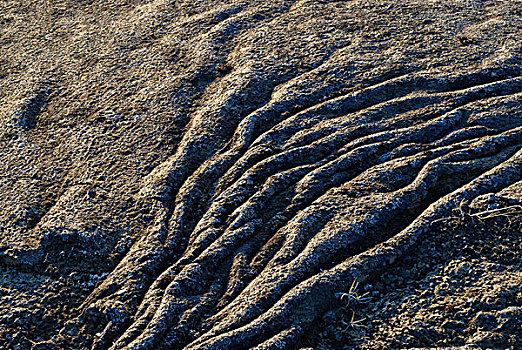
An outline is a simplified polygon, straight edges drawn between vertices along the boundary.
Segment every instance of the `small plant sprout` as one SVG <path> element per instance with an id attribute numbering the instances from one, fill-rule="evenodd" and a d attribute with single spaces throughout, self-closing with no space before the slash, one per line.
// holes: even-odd
<path id="1" fill-rule="evenodd" d="M 357 328 L 357 327 L 361 328 L 365 328 L 366 326 L 362 324 L 366 319 L 367 318 L 358 319 L 360 320 L 355 320 L 355 312 L 352 312 L 352 315 L 349 321 L 347 323 L 345 320 L 341 320 L 341 324 L 345 326 L 345 328 L 341 330 L 343 331 L 341 332 L 345 332 L 350 328 Z"/>
<path id="2" fill-rule="evenodd" d="M 366 317 L 355 321 L 355 312 L 354 308 L 361 304 L 369 302 L 370 298 L 367 292 L 360 295 L 358 291 L 359 284 L 355 278 L 347 292 L 336 293 L 336 295 L 341 303 L 342 303 L 344 308 L 351 311 L 351 319 L 347 321 L 343 318 L 340 323 L 345 326 L 343 332 L 347 331 L 351 326 L 352 328 L 359 327 L 365 327 L 361 324 L 366 320 Z"/>
<path id="3" fill-rule="evenodd" d="M 361 294 L 358 293 L 359 284 L 355 278 L 348 292 L 337 293 L 337 296 L 342 303 L 344 303 L 344 307 L 348 309 L 351 304 L 360 304 L 367 303 L 370 299 L 368 292 Z"/>

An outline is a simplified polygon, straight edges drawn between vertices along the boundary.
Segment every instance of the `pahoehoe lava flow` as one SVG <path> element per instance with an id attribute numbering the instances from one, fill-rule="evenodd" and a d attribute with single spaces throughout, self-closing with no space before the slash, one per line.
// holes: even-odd
<path id="1" fill-rule="evenodd" d="M 522 1 L 338 1 L 292 0 L 274 1 L 165 0 L 99 1 L 36 1 L 5 1 L 0 4 L 0 161 L 0 281 L 0 347 L 7 349 L 211 349 L 362 348 L 366 349 L 464 346 L 516 348 L 521 345 L 522 271 L 519 249 L 522 242 Z M 359 295 L 368 292 L 364 305 L 345 304 L 356 281 Z"/>

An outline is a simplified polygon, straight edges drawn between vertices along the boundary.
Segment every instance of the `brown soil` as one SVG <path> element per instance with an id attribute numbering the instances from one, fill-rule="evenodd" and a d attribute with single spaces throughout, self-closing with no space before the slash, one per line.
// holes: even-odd
<path id="1" fill-rule="evenodd" d="M 315 348 L 319 349 L 458 348 L 522 348 L 522 77 L 522 1 L 402 1 L 227 1 L 5 0 L 0 5 L 0 347 L 7 349 L 242 349 Z"/>

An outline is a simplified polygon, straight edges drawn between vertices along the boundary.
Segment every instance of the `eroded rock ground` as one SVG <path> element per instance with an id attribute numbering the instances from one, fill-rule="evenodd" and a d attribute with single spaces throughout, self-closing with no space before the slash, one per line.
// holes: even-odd
<path id="1" fill-rule="evenodd" d="M 315 348 L 320 349 L 453 348 L 522 348 L 522 234 L 522 1 L 390 1 L 278 1 L 2 0 L 0 6 L 0 347 L 7 349 L 239 349 Z"/>

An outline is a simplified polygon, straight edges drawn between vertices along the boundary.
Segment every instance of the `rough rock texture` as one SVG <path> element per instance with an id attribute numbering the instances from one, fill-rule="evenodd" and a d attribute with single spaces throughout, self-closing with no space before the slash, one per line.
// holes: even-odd
<path id="1" fill-rule="evenodd" d="M 436 347 L 485 348 L 520 348 L 522 336 L 522 74 L 522 1 L 413 1 L 333 1 L 103 0 L 3 1 L 0 7 L 0 346 L 5 349 L 140 349 L 417 348 Z"/>

